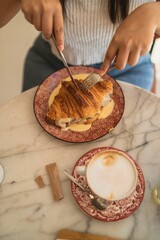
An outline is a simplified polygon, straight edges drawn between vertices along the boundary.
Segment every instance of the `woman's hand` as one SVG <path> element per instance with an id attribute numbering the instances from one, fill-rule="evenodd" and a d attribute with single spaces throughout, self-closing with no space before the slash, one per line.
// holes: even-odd
<path id="1" fill-rule="evenodd" d="M 59 50 L 63 50 L 64 46 L 63 33 L 63 19 L 62 8 L 61 4 L 59 0 L 21 0 L 21 8 L 27 21 L 34 25 L 34 26 L 38 31 L 42 31 L 43 35 L 44 33 L 45 38 L 50 38 L 52 33 L 54 33 L 57 43 Z"/>
<path id="2" fill-rule="evenodd" d="M 160 3 L 148 3 L 142 5 L 134 10 L 131 14 L 127 16 L 125 20 L 120 24 L 115 33 L 112 39 L 106 54 L 104 62 L 101 67 L 100 74 L 104 75 L 111 63 L 114 61 L 117 69 L 122 70 L 128 64 L 132 66 L 138 62 L 140 56 L 142 56 L 149 52 L 154 38 L 155 33 L 159 34 L 160 24 L 160 18 L 159 14 L 160 10 Z"/>

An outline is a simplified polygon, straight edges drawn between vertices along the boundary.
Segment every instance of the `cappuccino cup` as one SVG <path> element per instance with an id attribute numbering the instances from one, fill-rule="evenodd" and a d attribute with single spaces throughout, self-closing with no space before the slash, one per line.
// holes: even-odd
<path id="1" fill-rule="evenodd" d="M 92 192 L 98 196 L 109 201 L 121 200 L 127 197 L 135 190 L 137 181 L 138 175 L 137 169 L 134 162 L 130 156 L 124 152 L 120 150 L 114 149 L 110 149 L 108 150 L 102 151 L 93 156 L 89 162 L 87 166 L 76 166 L 76 172 L 81 175 L 85 175 L 88 185 Z"/>

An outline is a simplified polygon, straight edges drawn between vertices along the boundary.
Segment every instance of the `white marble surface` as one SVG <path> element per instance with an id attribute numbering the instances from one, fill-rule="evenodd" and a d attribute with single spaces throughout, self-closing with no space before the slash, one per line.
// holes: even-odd
<path id="1" fill-rule="evenodd" d="M 115 129 L 107 135 L 93 142 L 76 144 L 64 142 L 53 137 L 48 134 L 40 127 L 35 118 L 33 110 L 33 99 L 36 88 L 30 90 L 15 97 L 12 101 L 0 108 L 0 162 L 3 166 L 5 171 L 5 176 L 1 185 L 0 196 L 0 240 L 51 240 L 55 239 L 57 231 L 63 228 L 69 228 L 73 230 L 117 237 L 118 239 L 145 240 L 156 240 L 160 239 L 160 209 L 154 202 L 152 198 L 151 191 L 154 186 L 160 183 L 160 98 L 150 93 L 129 84 L 120 83 L 124 92 L 126 104 L 124 114 L 121 120 Z M 93 148 L 103 146 L 107 146 L 119 148 L 129 153 L 133 158 L 137 160 L 144 174 L 146 185 L 145 195 L 142 204 L 135 213 L 126 219 L 110 223 L 98 221 L 90 218 L 81 211 L 72 197 L 70 189 L 70 182 L 63 173 L 64 169 L 72 170 L 75 163 L 83 154 Z M 48 175 L 45 168 L 45 165 L 56 161 L 58 167 L 64 195 L 64 198 L 58 202 L 54 202 Z M 43 189 L 40 189 L 33 179 L 39 174 L 43 177 L 46 185 Z"/>

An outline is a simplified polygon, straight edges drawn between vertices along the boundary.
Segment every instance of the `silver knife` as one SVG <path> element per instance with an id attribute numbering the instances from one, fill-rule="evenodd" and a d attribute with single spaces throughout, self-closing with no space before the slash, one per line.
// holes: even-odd
<path id="1" fill-rule="evenodd" d="M 51 37 L 59 54 L 63 62 L 63 63 L 67 70 L 70 77 L 74 84 L 77 89 L 78 90 L 79 90 L 78 86 L 75 80 L 74 79 L 70 69 L 66 60 L 63 53 L 61 53 L 63 52 L 59 50 L 57 46 L 56 40 L 53 34 L 52 33 Z"/>

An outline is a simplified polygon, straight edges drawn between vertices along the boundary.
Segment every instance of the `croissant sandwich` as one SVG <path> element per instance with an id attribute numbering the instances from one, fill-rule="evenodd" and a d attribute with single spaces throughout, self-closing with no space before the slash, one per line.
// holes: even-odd
<path id="1" fill-rule="evenodd" d="M 46 119 L 47 123 L 53 124 L 60 127 L 60 128 L 64 129 L 75 123 L 86 124 L 92 124 L 99 116 L 103 108 L 111 101 L 111 97 L 113 92 L 113 86 L 111 81 L 100 81 L 93 86 L 93 87 L 86 91 L 80 89 L 80 87 L 78 92 L 77 90 L 72 82 L 64 81 L 60 89 L 59 93 L 55 97 L 53 102 L 50 106 L 46 114 Z M 76 80 L 77 85 L 79 85 L 81 81 L 80 80 Z"/>

